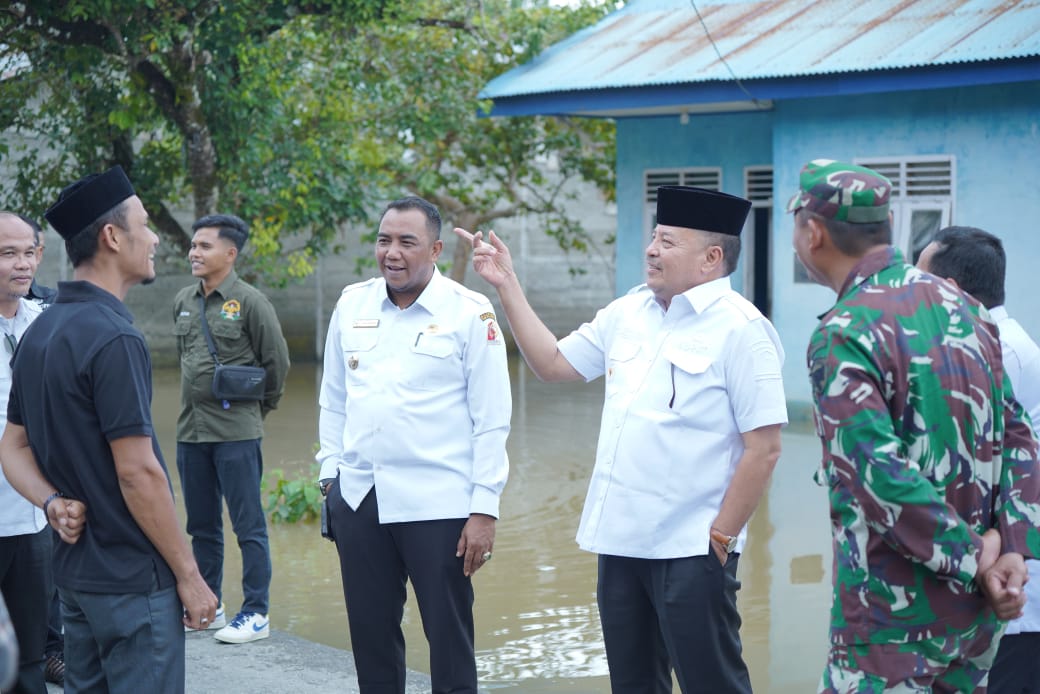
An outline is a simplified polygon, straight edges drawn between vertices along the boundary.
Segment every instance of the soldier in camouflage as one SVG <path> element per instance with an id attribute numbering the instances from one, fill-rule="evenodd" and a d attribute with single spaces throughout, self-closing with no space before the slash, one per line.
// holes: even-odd
<path id="1" fill-rule="evenodd" d="M 800 189 L 787 206 L 795 218 L 794 248 L 812 278 L 837 292 L 838 303 L 823 315 L 807 349 L 816 425 L 824 453 L 815 481 L 829 488 L 834 558 L 829 657 L 820 686 L 820 692 L 984 691 L 1003 620 L 1018 616 L 1024 603 L 1025 559 L 1040 551 L 1040 479 L 1035 472 L 1038 442 L 1004 375 L 997 329 L 980 305 L 952 286 L 909 265 L 892 245 L 889 211 L 890 181 L 870 169 L 828 160 L 814 160 L 801 169 Z"/>

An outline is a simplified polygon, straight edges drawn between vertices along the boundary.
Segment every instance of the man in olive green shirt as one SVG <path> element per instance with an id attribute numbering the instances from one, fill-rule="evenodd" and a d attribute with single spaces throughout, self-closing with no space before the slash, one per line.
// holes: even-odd
<path id="1" fill-rule="evenodd" d="M 289 365 L 288 351 L 275 310 L 265 295 L 238 278 L 233 266 L 248 237 L 248 226 L 234 215 L 209 215 L 196 220 L 188 257 L 193 275 L 201 281 L 178 292 L 174 305 L 174 327 L 182 370 L 181 409 L 177 429 L 177 460 L 194 555 L 205 580 L 213 592 L 221 598 L 223 559 L 222 495 L 225 500 L 242 555 L 244 604 L 228 624 L 222 603 L 209 629 L 218 629 L 214 638 L 229 643 L 245 643 L 269 636 L 269 592 L 271 565 L 266 523 L 260 496 L 262 468 L 261 442 L 264 416 L 278 405 Z M 204 332 L 200 304 L 204 300 L 206 318 L 220 364 L 260 366 L 266 371 L 265 391 L 261 401 L 220 401 L 211 393 L 215 363 Z"/>

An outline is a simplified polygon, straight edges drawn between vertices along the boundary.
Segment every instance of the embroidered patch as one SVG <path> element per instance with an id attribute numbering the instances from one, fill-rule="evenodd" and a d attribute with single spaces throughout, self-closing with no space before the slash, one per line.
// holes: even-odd
<path id="1" fill-rule="evenodd" d="M 229 299 L 221 306 L 221 315 L 223 319 L 235 321 L 240 319 L 241 305 L 237 300 Z"/>
<path id="2" fill-rule="evenodd" d="M 496 315 L 492 312 L 486 312 L 480 315 L 480 320 L 483 321 L 490 319 L 494 319 Z"/>
<path id="3" fill-rule="evenodd" d="M 487 342 L 490 344 L 502 344 L 501 334 L 498 326 L 495 320 L 493 318 L 488 322 L 487 329 Z"/>

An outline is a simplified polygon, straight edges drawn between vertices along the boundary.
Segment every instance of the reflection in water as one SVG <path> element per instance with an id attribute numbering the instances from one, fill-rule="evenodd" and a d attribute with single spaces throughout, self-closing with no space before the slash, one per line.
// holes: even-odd
<path id="1" fill-rule="evenodd" d="M 514 417 L 509 444 L 511 471 L 504 498 L 493 560 L 475 576 L 478 667 L 482 687 L 537 693 L 610 691 L 596 604 L 596 556 L 578 549 L 574 538 L 593 462 L 602 400 L 602 384 L 540 384 L 513 362 Z M 740 560 L 742 638 L 756 693 L 792 694 L 815 690 L 825 653 L 830 572 L 830 552 L 826 494 L 812 483 L 811 474 L 819 458 L 819 444 L 807 434 L 785 433 L 783 453 L 768 497 L 752 520 L 748 544 Z M 271 594 L 272 626 L 333 647 L 350 648 L 336 552 L 312 524 L 270 525 L 274 573 Z M 280 468 L 290 474 L 311 473 L 317 426 L 316 368 L 306 364 L 292 366 L 285 398 L 265 424 L 265 470 Z M 179 373 L 173 369 L 155 372 L 154 420 L 177 492 L 174 433 L 179 399 Z M 428 672 L 428 652 L 413 596 L 409 595 L 404 620 L 408 665 Z M 224 598 L 230 611 L 237 611 L 241 601 L 241 562 L 227 522 Z"/>

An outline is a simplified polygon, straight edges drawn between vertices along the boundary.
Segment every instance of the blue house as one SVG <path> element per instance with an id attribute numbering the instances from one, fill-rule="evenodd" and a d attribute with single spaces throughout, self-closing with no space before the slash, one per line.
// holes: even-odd
<path id="1" fill-rule="evenodd" d="M 491 81 L 480 96 L 493 99 L 495 116 L 540 114 L 612 118 L 617 122 L 617 201 L 616 290 L 619 295 L 643 281 L 643 251 L 654 223 L 655 187 L 679 182 L 741 194 L 755 203 L 743 235 L 742 261 L 733 284 L 771 316 L 786 346 L 785 382 L 793 416 L 806 415 L 810 396 L 803 352 L 818 315 L 833 305 L 833 293 L 808 281 L 791 248 L 792 219 L 783 211 L 803 163 L 816 157 L 847 160 L 874 167 L 894 180 L 895 243 L 913 258 L 937 229 L 949 224 L 977 226 L 1003 237 L 1008 255 L 1008 308 L 1030 333 L 1040 340 L 1040 311 L 1033 274 L 1040 266 L 1040 4 L 1033 0 L 867 0 L 851 3 L 834 0 L 634 0 L 595 25 L 550 48 L 536 59 Z"/>

